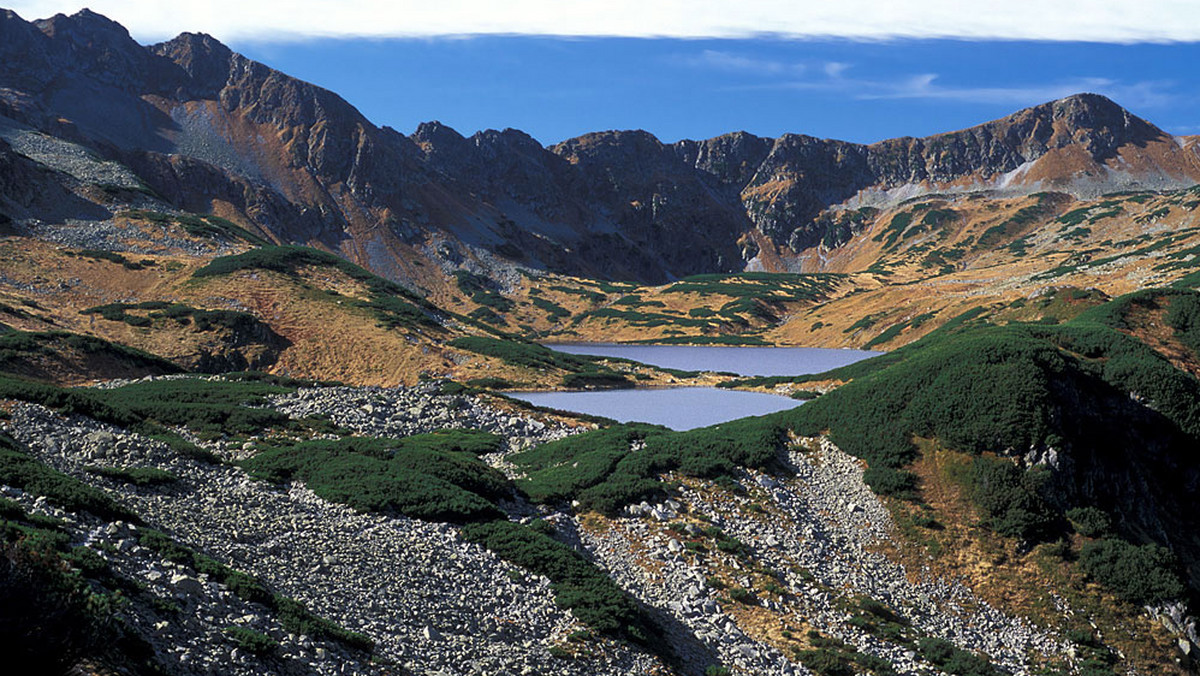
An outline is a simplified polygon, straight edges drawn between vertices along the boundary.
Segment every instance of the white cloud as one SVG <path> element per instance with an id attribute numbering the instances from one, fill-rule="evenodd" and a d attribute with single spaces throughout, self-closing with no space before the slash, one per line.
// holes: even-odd
<path id="1" fill-rule="evenodd" d="M 1022 106 L 1037 104 L 1083 92 L 1099 93 L 1133 109 L 1163 108 L 1177 104 L 1180 99 L 1175 81 L 1149 80 L 1130 83 L 1099 77 L 1075 77 L 1040 83 L 1023 83 L 1005 86 L 968 86 L 943 83 L 937 73 L 904 74 L 885 77 L 845 77 L 854 64 L 839 62 L 829 62 L 812 72 L 812 77 L 775 78 L 770 81 L 724 87 L 728 91 L 765 90 L 792 90 L 835 94 L 847 98 L 862 100 L 927 99 L 982 104 L 996 104 Z M 691 62 L 695 65 L 705 65 L 700 62 Z"/>
<path id="2" fill-rule="evenodd" d="M 315 37 L 406 37 L 498 34 L 655 37 L 742 37 L 768 34 L 786 37 L 838 37 L 868 40 L 913 37 L 947 37 L 975 39 L 1078 40 L 1121 43 L 1200 41 L 1200 3 L 1193 0 L 1091 0 L 1087 3 L 1034 0 L 920 0 L 838 0 L 516 0 L 391 0 L 208 0 L 201 2 L 167 2 L 163 0 L 84 0 L 91 9 L 122 23 L 141 41 L 163 39 L 184 31 L 208 32 L 224 40 L 294 40 Z M 72 13 L 86 4 L 80 0 L 9 0 L 5 3 L 26 19 L 43 18 L 59 12 Z"/>
<path id="3" fill-rule="evenodd" d="M 688 65 L 735 72 L 742 71 L 768 75 L 790 74 L 795 75 L 803 74 L 808 68 L 802 63 L 789 63 L 781 61 L 750 57 L 726 51 L 712 50 L 704 50 L 697 56 L 686 59 Z"/>

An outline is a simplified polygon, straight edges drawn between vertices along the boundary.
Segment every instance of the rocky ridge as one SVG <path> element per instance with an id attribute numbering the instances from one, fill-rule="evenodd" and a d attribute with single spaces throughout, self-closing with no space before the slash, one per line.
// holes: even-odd
<path id="1" fill-rule="evenodd" d="M 273 241 L 310 244 L 333 250 L 395 280 L 415 275 L 410 259 L 430 256 L 443 262 L 484 261 L 486 268 L 515 265 L 585 276 L 659 282 L 696 273 L 740 271 L 749 264 L 780 266 L 826 239 L 830 227 L 818 217 L 829 209 L 887 205 L 925 193 L 968 192 L 1014 196 L 1052 189 L 1087 197 L 1117 190 L 1188 187 L 1200 180 L 1200 157 L 1186 145 L 1102 96 L 1081 94 L 1030 108 L 976 127 L 921 139 L 903 138 L 867 145 L 789 134 L 773 140 L 739 132 L 711 139 L 664 144 L 646 131 L 602 131 L 545 147 L 519 130 L 485 131 L 466 137 L 438 123 L 422 124 L 411 137 L 373 124 L 339 96 L 237 55 L 210 36 L 185 33 L 166 43 L 143 48 L 116 23 L 86 11 L 28 24 L 10 11 L 0 15 L 0 114 L 51 136 L 88 145 L 102 162 L 117 162 L 177 209 L 230 216 Z M 772 250 L 765 255 L 746 244 L 747 237 Z M 119 171 L 119 185 L 133 180 Z"/>

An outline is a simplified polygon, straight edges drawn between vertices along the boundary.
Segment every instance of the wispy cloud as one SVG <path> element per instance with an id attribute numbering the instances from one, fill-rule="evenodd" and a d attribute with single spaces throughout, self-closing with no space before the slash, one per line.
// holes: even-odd
<path id="1" fill-rule="evenodd" d="M 532 35 L 660 37 L 743 37 L 768 34 L 785 37 L 838 37 L 854 39 L 931 38 L 1062 40 L 1128 43 L 1200 40 L 1200 4 L 1192 0 L 1091 0 L 1085 4 L 1039 0 L 1009 0 L 999 3 L 964 0 L 838 0 L 742 0 L 734 7 L 729 0 L 507 0 L 441 0 L 432 3 L 425 0 L 208 0 L 204 2 L 164 2 L 160 0 L 85 0 L 90 8 L 124 24 L 140 39 L 157 39 L 185 31 L 206 31 L 222 39 L 293 40 L 315 37 L 416 37 L 463 35 Z M 9 0 L 6 4 L 28 19 L 81 9 L 81 0 Z"/>
<path id="2" fill-rule="evenodd" d="M 1127 82 L 1101 77 L 1083 77 L 1065 78 L 1050 82 L 997 86 L 968 86 L 945 83 L 938 73 L 922 73 L 883 77 L 847 77 L 854 64 L 827 61 L 821 68 L 808 68 L 806 77 L 781 78 L 732 86 L 728 90 L 793 90 L 834 94 L 855 100 L 938 100 L 979 104 L 1030 105 L 1084 92 L 1103 94 L 1132 108 L 1143 109 L 1165 108 L 1181 101 L 1174 82 L 1162 80 Z"/>
<path id="3" fill-rule="evenodd" d="M 782 74 L 801 75 L 807 71 L 808 67 L 802 63 L 789 63 L 783 61 L 751 57 L 727 51 L 711 50 L 704 50 L 698 55 L 684 58 L 684 62 L 689 65 L 726 71 L 752 73 L 763 75 L 778 75 Z"/>

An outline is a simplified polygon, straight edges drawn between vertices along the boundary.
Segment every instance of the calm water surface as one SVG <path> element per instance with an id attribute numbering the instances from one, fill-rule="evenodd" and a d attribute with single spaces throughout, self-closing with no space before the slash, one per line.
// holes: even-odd
<path id="1" fill-rule="evenodd" d="M 714 371 L 735 373 L 744 376 L 786 376 L 818 373 L 853 363 L 883 353 L 870 351 L 820 348 L 790 347 L 683 346 L 671 345 L 631 345 L 595 343 L 546 344 L 551 349 L 567 353 L 625 358 L 662 367 L 693 371 Z"/>
<path id="2" fill-rule="evenodd" d="M 678 430 L 693 429 L 753 415 L 763 415 L 800 406 L 802 401 L 769 394 L 711 388 L 685 387 L 681 388 L 571 392 L 536 392 L 514 393 L 510 395 L 537 405 L 607 417 L 623 422 L 650 422 Z M 834 349 L 704 346 L 639 346 L 607 344 L 570 344 L 548 346 L 564 352 L 627 358 L 653 365 L 686 370 L 726 371 L 746 375 L 800 375 L 818 373 L 880 354 L 876 352 Z"/>
<path id="3" fill-rule="evenodd" d="M 666 426 L 675 430 L 686 430 L 715 424 L 749 416 L 763 415 L 796 407 L 804 402 L 785 397 L 762 393 L 699 387 L 681 388 L 571 392 L 516 392 L 509 395 L 537 405 L 607 417 L 623 422 L 647 422 Z"/>

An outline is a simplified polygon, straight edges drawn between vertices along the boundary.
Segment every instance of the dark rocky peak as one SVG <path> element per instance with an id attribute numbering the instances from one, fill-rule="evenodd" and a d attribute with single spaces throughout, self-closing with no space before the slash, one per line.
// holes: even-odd
<path id="1" fill-rule="evenodd" d="M 552 147 L 551 151 L 574 162 L 586 162 L 593 159 L 604 160 L 621 156 L 629 158 L 640 157 L 665 157 L 670 151 L 652 134 L 643 130 L 609 131 L 591 133 L 564 141 Z"/>
<path id="2" fill-rule="evenodd" d="M 759 137 L 743 131 L 727 134 L 703 141 L 684 140 L 674 144 L 675 151 L 686 163 L 724 183 L 743 187 L 749 182 L 773 146 L 773 139 Z"/>
<path id="3" fill-rule="evenodd" d="M 189 90 L 187 94 L 189 98 L 199 98 L 214 99 L 228 82 L 234 55 L 230 49 L 210 35 L 193 33 L 183 33 L 170 41 L 154 45 L 149 48 L 152 52 L 177 64 L 189 77 Z"/>
<path id="4" fill-rule="evenodd" d="M 1167 136 L 1164 132 L 1148 122 L 1134 115 L 1108 98 L 1096 94 L 1082 93 L 1049 103 L 1053 119 L 1062 130 L 1057 142 L 1064 145 L 1070 142 L 1082 143 L 1095 158 L 1101 161 L 1112 155 L 1118 147 L 1128 144 L 1142 145 Z"/>
<path id="5" fill-rule="evenodd" d="M 620 186 L 631 186 L 656 182 L 698 178 L 699 173 L 679 157 L 671 146 L 664 145 L 653 135 L 643 130 L 598 132 L 567 140 L 552 147 L 550 151 L 596 178 L 604 177 L 607 182 L 621 190 Z"/>
<path id="6" fill-rule="evenodd" d="M 527 133 L 511 128 L 506 128 L 500 131 L 491 129 L 478 132 L 471 137 L 473 143 L 486 153 L 510 152 L 517 153 L 527 156 L 540 156 L 548 153 L 543 145 Z"/>
<path id="7" fill-rule="evenodd" d="M 120 24 L 100 14 L 85 8 L 72 15 L 58 14 L 50 18 L 38 20 L 34 22 L 40 30 L 50 38 L 67 38 L 82 43 L 104 42 L 115 44 L 134 41 L 127 30 Z"/>
<path id="8" fill-rule="evenodd" d="M 454 129 L 436 120 L 420 123 L 411 137 L 413 141 L 421 147 L 427 156 L 434 158 L 449 153 L 461 153 L 467 151 L 469 144 L 465 138 Z"/>
<path id="9" fill-rule="evenodd" d="M 69 69 L 79 71 L 106 85 L 135 89 L 143 85 L 146 76 L 151 70 L 151 55 L 133 39 L 123 26 L 97 13 L 85 9 L 71 16 L 59 14 L 47 19 L 39 20 L 33 23 L 50 41 L 54 50 L 67 60 L 66 64 Z"/>
<path id="10" fill-rule="evenodd" d="M 55 65 L 49 50 L 49 40 L 34 24 L 27 22 L 11 10 L 1 10 L 0 16 L 0 85 L 7 87 L 21 89 L 39 89 L 54 76 Z"/>

